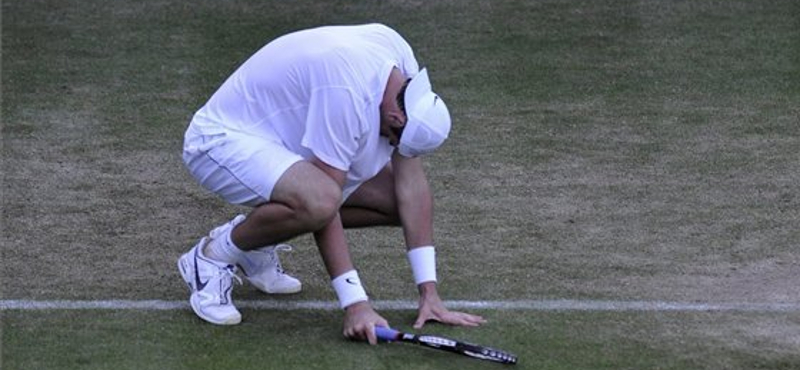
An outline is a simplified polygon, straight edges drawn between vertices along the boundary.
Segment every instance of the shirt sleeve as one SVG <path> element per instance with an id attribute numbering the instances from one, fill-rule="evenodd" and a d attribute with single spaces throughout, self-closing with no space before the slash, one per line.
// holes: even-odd
<path id="1" fill-rule="evenodd" d="M 326 87 L 317 89 L 312 92 L 307 115 L 305 134 L 302 139 L 302 145 L 311 151 L 318 159 L 335 168 L 344 171 L 348 170 L 358 151 L 363 131 L 362 126 L 364 120 L 359 102 L 354 96 L 352 91 L 346 87 Z"/>

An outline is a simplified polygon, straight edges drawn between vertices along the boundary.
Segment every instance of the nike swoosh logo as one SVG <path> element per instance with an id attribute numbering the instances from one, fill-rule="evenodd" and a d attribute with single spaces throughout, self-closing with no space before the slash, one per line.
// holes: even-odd
<path id="1" fill-rule="evenodd" d="M 353 285 L 360 285 L 359 281 L 357 279 L 353 278 L 346 278 L 345 281 L 350 284 Z"/>
<path id="2" fill-rule="evenodd" d="M 199 250 L 195 249 L 194 263 L 195 279 L 196 291 L 200 291 L 204 289 L 208 282 L 208 280 L 204 282 L 200 279 L 198 271 L 198 266 L 197 262 Z"/>

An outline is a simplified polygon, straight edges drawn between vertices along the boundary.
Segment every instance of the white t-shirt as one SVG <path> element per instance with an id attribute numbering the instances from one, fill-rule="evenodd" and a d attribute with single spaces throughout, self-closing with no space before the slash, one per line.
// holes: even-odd
<path id="1" fill-rule="evenodd" d="M 397 67 L 405 76 L 412 77 L 418 73 L 419 67 L 410 46 L 397 32 L 386 26 L 377 24 L 354 26 L 329 26 L 295 32 L 275 39 L 253 55 L 234 72 L 195 115 L 192 123 L 194 130 L 202 134 L 211 135 L 232 131 L 273 138 L 278 137 L 291 150 L 308 159 L 315 156 L 330 166 L 348 172 L 344 191 L 346 197 L 360 184 L 375 176 L 388 162 L 394 149 L 386 138 L 379 136 L 380 122 L 379 106 L 392 68 Z"/>

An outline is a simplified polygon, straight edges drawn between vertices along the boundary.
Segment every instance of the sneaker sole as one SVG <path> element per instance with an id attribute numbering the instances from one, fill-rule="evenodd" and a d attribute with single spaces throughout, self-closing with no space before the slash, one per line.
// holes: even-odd
<path id="1" fill-rule="evenodd" d="M 298 286 L 286 289 L 268 289 L 268 288 L 255 283 L 245 276 L 245 280 L 262 292 L 268 294 L 281 295 L 294 294 L 298 293 L 302 291 L 302 284 L 298 285 Z"/>

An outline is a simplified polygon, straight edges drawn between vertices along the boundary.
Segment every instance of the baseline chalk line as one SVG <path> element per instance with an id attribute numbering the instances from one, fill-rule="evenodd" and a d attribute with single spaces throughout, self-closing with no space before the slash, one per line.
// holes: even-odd
<path id="1" fill-rule="evenodd" d="M 555 300 L 505 300 L 493 301 L 450 300 L 444 302 L 446 307 L 454 309 L 503 310 L 539 311 L 609 311 L 613 312 L 632 311 L 687 311 L 692 312 L 715 311 L 750 312 L 800 312 L 800 302 L 786 303 L 740 302 L 691 302 L 645 301 L 585 300 L 557 299 Z M 187 301 L 155 300 L 32 300 L 14 299 L 12 300 L 0 300 L 0 311 L 69 310 L 186 310 L 191 309 Z M 318 310 L 331 311 L 340 309 L 338 303 L 334 301 L 308 300 L 237 300 L 235 303 L 238 308 L 262 310 Z M 418 302 L 414 301 L 393 300 L 377 300 L 371 302 L 378 310 L 416 310 Z"/>

